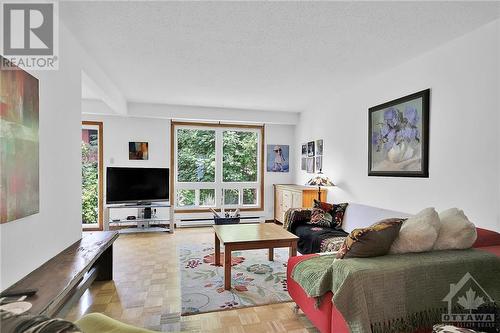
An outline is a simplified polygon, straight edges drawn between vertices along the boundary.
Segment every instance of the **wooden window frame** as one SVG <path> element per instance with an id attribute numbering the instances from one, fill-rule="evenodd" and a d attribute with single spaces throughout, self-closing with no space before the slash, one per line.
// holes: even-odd
<path id="1" fill-rule="evenodd" d="M 265 146 L 265 125 L 234 124 L 230 123 L 223 123 L 219 122 L 215 123 L 205 122 L 195 122 L 177 121 L 171 120 L 170 133 L 170 150 L 171 154 L 170 165 L 170 201 L 173 207 L 175 207 L 174 213 L 199 213 L 210 212 L 210 209 L 206 208 L 196 208 L 198 209 L 188 208 L 184 209 L 176 207 L 175 184 L 175 177 L 176 173 L 175 164 L 175 131 L 177 126 L 185 126 L 215 128 L 219 128 L 223 127 L 228 128 L 237 128 L 258 130 L 260 133 L 260 164 L 258 165 L 260 182 L 259 197 L 259 205 L 255 207 L 240 207 L 240 211 L 263 211 L 265 198 L 264 188 L 265 190 L 264 182 Z"/>
<path id="2" fill-rule="evenodd" d="M 103 153 L 104 148 L 103 135 L 103 122 L 97 121 L 82 121 L 82 128 L 84 125 L 97 126 L 98 128 L 98 139 L 99 143 L 98 164 L 99 162 L 98 171 L 98 178 L 99 176 L 98 183 L 99 188 L 98 195 L 98 228 L 89 227 L 91 228 L 86 228 L 82 226 L 83 231 L 103 231 L 103 212 L 104 214 L 103 205 Z"/>

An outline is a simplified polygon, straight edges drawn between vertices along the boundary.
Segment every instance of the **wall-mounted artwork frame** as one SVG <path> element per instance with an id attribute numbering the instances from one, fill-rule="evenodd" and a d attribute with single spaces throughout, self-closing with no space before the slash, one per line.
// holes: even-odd
<path id="1" fill-rule="evenodd" d="M 149 147 L 148 142 L 129 142 L 129 160 L 148 160 L 149 158 Z"/>
<path id="2" fill-rule="evenodd" d="M 320 139 L 315 141 L 315 155 L 318 156 L 322 156 L 323 154 L 323 139 Z"/>
<path id="3" fill-rule="evenodd" d="M 314 173 L 314 157 L 308 157 L 306 162 L 307 164 L 306 169 L 307 173 Z"/>
<path id="4" fill-rule="evenodd" d="M 369 108 L 368 147 L 368 176 L 407 177 L 429 177 L 429 112 L 430 88 L 422 91 L 412 94 Z"/>
<path id="5" fill-rule="evenodd" d="M 307 155 L 308 157 L 312 157 L 315 156 L 315 142 L 313 141 L 311 141 L 307 143 Z"/>
<path id="6" fill-rule="evenodd" d="M 302 157 L 307 156 L 307 144 L 302 144 L 301 147 L 301 155 L 304 156 Z"/>
<path id="7" fill-rule="evenodd" d="M 289 145 L 267 144 L 267 172 L 289 172 Z"/>
<path id="8" fill-rule="evenodd" d="M 20 68 L 10 64 L 6 70 L 0 65 L 0 120 L 1 124 L 0 129 L 0 223 L 6 223 L 39 213 L 39 80 Z M 0 64 L 8 63 L 6 59 L 0 56 Z"/>
<path id="9" fill-rule="evenodd" d="M 323 167 L 322 164 L 323 166 L 323 156 L 316 156 L 315 159 L 315 168 L 317 172 L 321 171 Z"/>
<path id="10" fill-rule="evenodd" d="M 301 170 L 305 171 L 306 169 L 307 171 L 307 159 L 306 157 L 302 157 L 301 160 Z"/>

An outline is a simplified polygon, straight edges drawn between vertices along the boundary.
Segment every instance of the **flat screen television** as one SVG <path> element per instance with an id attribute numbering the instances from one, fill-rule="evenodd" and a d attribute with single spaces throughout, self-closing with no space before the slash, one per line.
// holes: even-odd
<path id="1" fill-rule="evenodd" d="M 106 200 L 107 204 L 127 203 L 146 203 L 162 201 L 168 201 L 169 197 L 169 168 L 148 168 L 126 167 L 107 167 L 106 190 Z"/>

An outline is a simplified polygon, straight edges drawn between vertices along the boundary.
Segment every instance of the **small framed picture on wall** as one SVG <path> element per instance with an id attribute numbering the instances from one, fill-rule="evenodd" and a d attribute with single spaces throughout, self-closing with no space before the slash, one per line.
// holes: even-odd
<path id="1" fill-rule="evenodd" d="M 302 157 L 301 160 L 301 170 L 305 170 L 303 171 L 307 170 L 307 159 L 306 157 Z"/>
<path id="2" fill-rule="evenodd" d="M 129 160 L 148 160 L 149 156 L 148 146 L 148 142 L 129 142 Z"/>
<path id="3" fill-rule="evenodd" d="M 315 155 L 318 156 L 322 156 L 323 154 L 323 141 L 321 138 L 320 140 L 316 140 L 315 145 Z"/>
<path id="4" fill-rule="evenodd" d="M 303 156 L 307 156 L 307 144 L 302 144 L 301 149 L 301 153 L 302 151 L 301 155 Z"/>
<path id="5" fill-rule="evenodd" d="M 308 157 L 307 160 L 307 173 L 314 173 L 314 157 Z"/>
<path id="6" fill-rule="evenodd" d="M 315 143 L 314 141 L 310 141 L 309 143 L 308 141 L 307 148 L 307 156 L 309 157 L 313 157 L 315 154 Z"/>
<path id="7" fill-rule="evenodd" d="M 322 166 L 323 158 L 322 156 L 316 156 L 315 159 L 315 167 L 317 172 L 320 172 L 318 171 L 322 170 Z"/>

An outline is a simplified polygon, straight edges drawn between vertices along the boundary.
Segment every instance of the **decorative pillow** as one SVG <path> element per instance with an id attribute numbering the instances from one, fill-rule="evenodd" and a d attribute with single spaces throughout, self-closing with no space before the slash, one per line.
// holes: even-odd
<path id="1" fill-rule="evenodd" d="M 441 225 L 438 213 L 436 212 L 434 208 L 426 208 L 415 215 L 407 219 L 402 226 L 398 236 L 392 245 L 389 253 L 399 253 L 422 252 L 431 251 L 433 248 L 439 234 L 439 230 Z"/>
<path id="2" fill-rule="evenodd" d="M 328 238 L 321 241 L 320 250 L 321 253 L 326 252 L 335 252 L 339 251 L 343 244 L 346 238 L 347 237 L 330 237 L 332 238 Z"/>
<path id="3" fill-rule="evenodd" d="M 388 253 L 394 240 L 395 240 L 397 236 L 402 224 L 406 220 L 399 218 L 388 218 L 380 221 L 366 228 L 356 229 L 351 232 L 346 238 L 337 254 L 336 258 L 340 259 L 345 258 L 370 257 L 381 256 Z"/>
<path id="4" fill-rule="evenodd" d="M 311 210 L 309 209 L 295 208 L 290 208 L 285 212 L 284 219 L 283 227 L 287 230 L 291 232 L 293 232 L 294 228 L 299 225 L 305 223 L 306 223 L 310 220 L 311 216 Z"/>
<path id="5" fill-rule="evenodd" d="M 440 213 L 439 216 L 441 223 L 439 234 L 433 248 L 435 250 L 464 249 L 471 248 L 477 237 L 476 227 L 473 223 L 469 221 L 463 211 L 456 208 L 452 208 Z"/>
<path id="6" fill-rule="evenodd" d="M 321 209 L 329 214 L 332 218 L 332 222 L 331 226 L 332 228 L 341 229 L 342 227 L 343 218 L 348 205 L 348 203 L 332 204 L 327 203 L 325 202 L 321 202 L 314 199 L 314 208 L 318 208 Z"/>
<path id="7" fill-rule="evenodd" d="M 313 208 L 311 212 L 311 217 L 309 222 L 307 223 L 314 225 L 326 227 L 335 227 L 335 224 L 333 224 L 333 219 L 331 215 L 327 212 L 320 208 Z"/>

